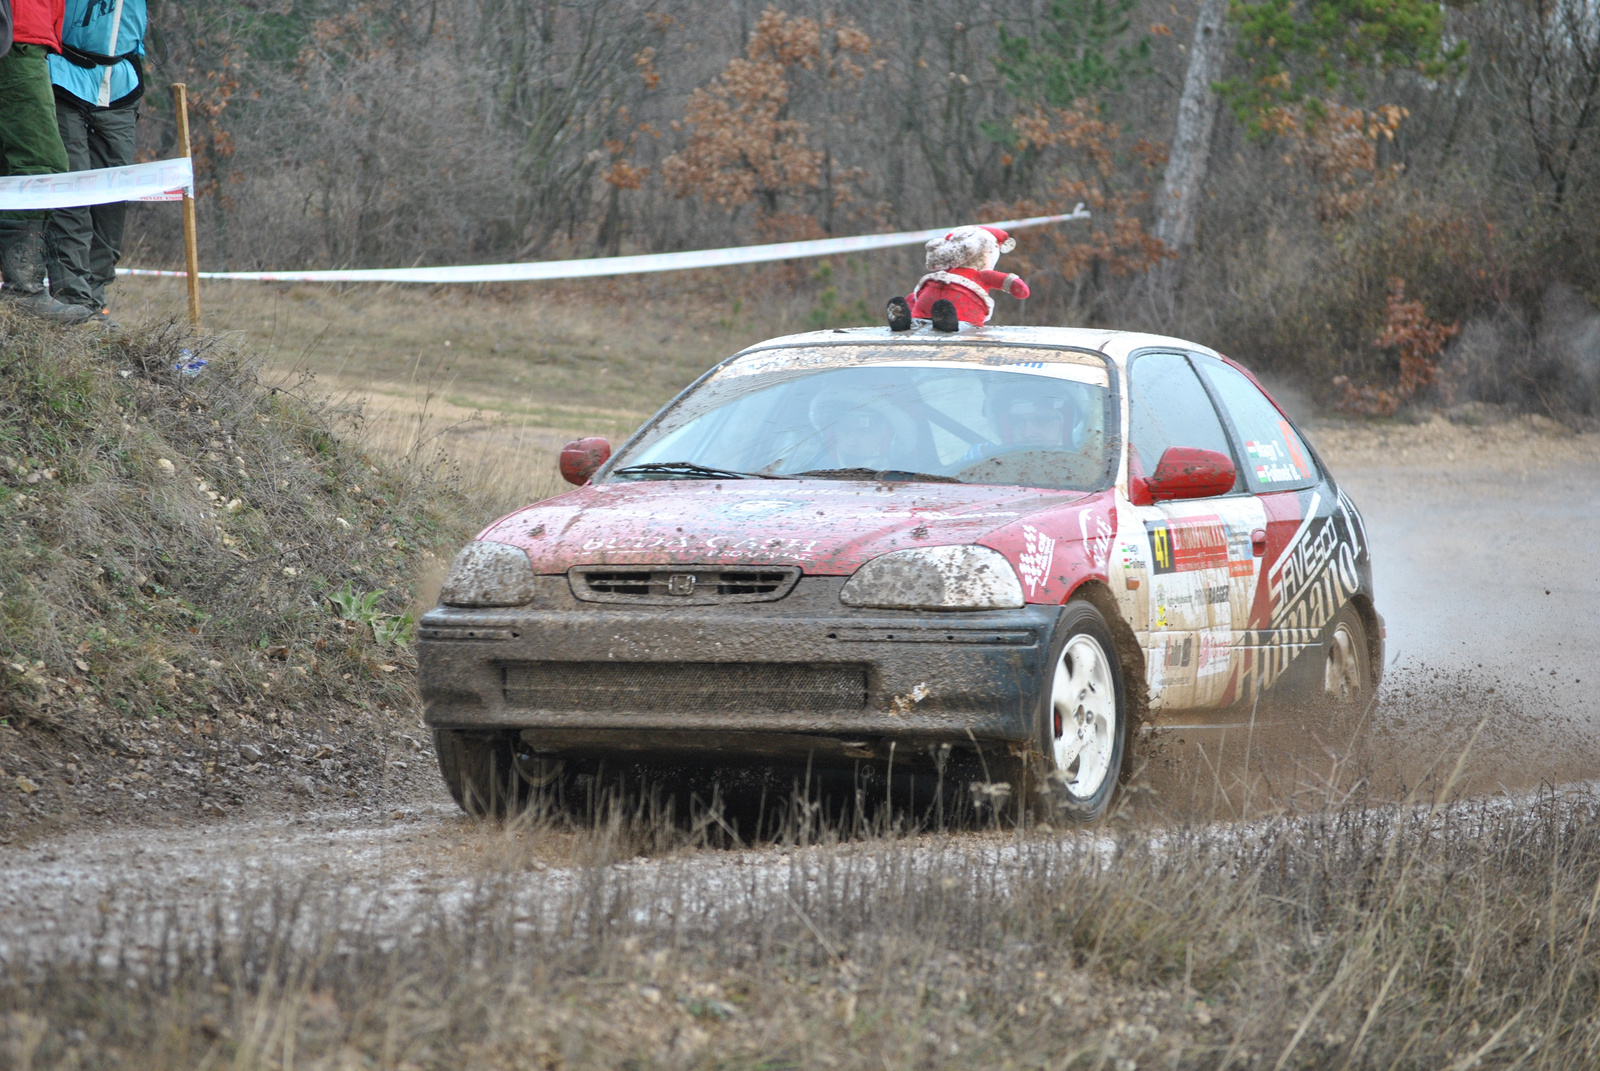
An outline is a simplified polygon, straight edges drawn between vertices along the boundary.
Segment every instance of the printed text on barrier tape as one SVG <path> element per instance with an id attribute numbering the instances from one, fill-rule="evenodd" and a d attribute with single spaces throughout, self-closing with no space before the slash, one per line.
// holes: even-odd
<path id="1" fill-rule="evenodd" d="M 193 175 L 191 161 L 186 157 L 118 167 L 43 175 L 0 177 L 0 211 L 35 211 L 137 200 L 146 201 L 180 200 L 185 191 L 192 191 Z"/>
<path id="2" fill-rule="evenodd" d="M 291 282 L 364 282 L 471 283 L 567 279 L 715 267 L 824 256 L 921 243 L 948 233 L 950 227 L 925 230 L 685 252 L 558 261 L 488 265 L 266 272 L 199 272 L 199 278 Z M 1091 217 L 1081 202 L 1072 213 L 1004 221 L 988 225 L 1009 231 Z M 184 271 L 118 268 L 119 275 L 185 277 Z"/>

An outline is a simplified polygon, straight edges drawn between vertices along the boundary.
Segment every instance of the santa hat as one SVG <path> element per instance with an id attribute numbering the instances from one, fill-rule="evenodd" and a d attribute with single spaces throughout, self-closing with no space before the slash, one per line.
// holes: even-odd
<path id="1" fill-rule="evenodd" d="M 928 271 L 940 271 L 962 266 L 981 265 L 990 257 L 1015 249 L 1015 240 L 1000 228 L 969 225 L 954 229 L 941 238 L 930 239 L 927 243 L 925 260 Z"/>
<path id="2" fill-rule="evenodd" d="M 995 239 L 998 244 L 998 251 L 1003 254 L 1011 252 L 1016 246 L 1015 239 L 1001 228 L 982 225 L 981 229 L 990 233 Z"/>

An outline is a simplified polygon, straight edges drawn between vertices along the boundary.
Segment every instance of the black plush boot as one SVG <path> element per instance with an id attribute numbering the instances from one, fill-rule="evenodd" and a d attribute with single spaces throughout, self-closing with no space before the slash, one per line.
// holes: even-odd
<path id="1" fill-rule="evenodd" d="M 958 332 L 960 323 L 956 309 L 952 302 L 946 299 L 942 299 L 935 302 L 931 309 L 931 324 L 934 330 L 947 333 Z"/>
<path id="2" fill-rule="evenodd" d="M 895 332 L 909 331 L 912 325 L 912 320 L 910 307 L 905 297 L 897 296 L 888 300 L 886 307 L 887 322 L 890 329 Z"/>

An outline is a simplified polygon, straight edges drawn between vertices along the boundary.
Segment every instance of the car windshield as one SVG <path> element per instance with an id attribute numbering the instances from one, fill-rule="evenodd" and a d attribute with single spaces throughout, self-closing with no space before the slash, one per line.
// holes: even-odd
<path id="1" fill-rule="evenodd" d="M 1114 407 L 1107 364 L 1102 357 L 1084 352 L 987 344 L 897 345 L 795 347 L 752 353 L 727 364 L 667 410 L 615 459 L 609 479 L 823 478 L 933 481 L 1080 490 L 1102 489 L 1113 480 Z"/>

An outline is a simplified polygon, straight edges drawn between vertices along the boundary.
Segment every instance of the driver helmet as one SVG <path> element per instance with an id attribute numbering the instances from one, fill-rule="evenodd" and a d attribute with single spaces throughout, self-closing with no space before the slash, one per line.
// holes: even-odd
<path id="1" fill-rule="evenodd" d="M 839 464 L 868 466 L 885 462 L 891 452 L 896 424 L 881 402 L 863 396 L 864 391 L 831 389 L 822 391 L 812 399 L 808 411 L 809 420 L 834 452 Z"/>
<path id="2" fill-rule="evenodd" d="M 984 405 L 986 417 L 1004 444 L 1035 444 L 1043 446 L 1060 446 L 1067 445 L 1077 418 L 1075 406 L 1064 392 L 1053 393 L 1038 382 L 1038 377 L 1031 376 L 1013 383 L 1002 384 L 988 393 Z"/>

